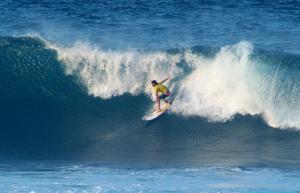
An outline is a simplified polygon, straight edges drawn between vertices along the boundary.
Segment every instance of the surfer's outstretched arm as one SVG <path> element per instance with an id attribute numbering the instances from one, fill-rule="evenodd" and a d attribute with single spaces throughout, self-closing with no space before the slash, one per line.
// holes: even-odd
<path id="1" fill-rule="evenodd" d="M 164 79 L 161 81 L 160 80 L 160 84 L 161 84 L 170 79 L 172 78 L 169 76 L 168 77 Z"/>

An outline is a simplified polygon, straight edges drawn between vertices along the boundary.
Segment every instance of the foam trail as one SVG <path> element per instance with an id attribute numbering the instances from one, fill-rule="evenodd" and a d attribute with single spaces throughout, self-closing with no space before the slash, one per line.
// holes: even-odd
<path id="1" fill-rule="evenodd" d="M 228 121 L 238 114 L 245 115 L 261 115 L 270 126 L 282 128 L 300 128 L 300 119 L 299 82 L 296 76 L 284 74 L 284 69 L 273 64 L 269 64 L 253 54 L 253 45 L 248 42 L 241 42 L 232 46 L 223 46 L 214 56 L 209 57 L 187 50 L 173 54 L 165 52 L 143 52 L 135 50 L 115 51 L 110 50 L 105 51 L 85 43 L 79 42 L 70 47 L 65 47 L 52 44 L 47 44 L 51 48 L 57 50 L 59 59 L 63 61 L 66 66 L 66 73 L 70 75 L 76 75 L 87 89 L 90 95 L 107 99 L 127 93 L 134 95 L 145 93 L 150 93 L 150 80 L 163 78 L 168 74 L 172 74 L 175 85 L 173 92 L 176 98 L 171 112 L 186 116 L 198 116 L 205 117 L 211 121 Z"/>

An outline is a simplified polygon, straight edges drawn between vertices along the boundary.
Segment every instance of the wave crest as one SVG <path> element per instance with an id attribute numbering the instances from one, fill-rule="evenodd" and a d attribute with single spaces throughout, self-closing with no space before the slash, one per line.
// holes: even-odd
<path id="1" fill-rule="evenodd" d="M 66 70 L 67 74 L 78 74 L 83 84 L 87 87 L 89 94 L 106 99 L 116 96 L 122 95 L 125 93 L 129 93 L 133 95 L 136 95 L 144 91 L 149 91 L 150 88 L 148 83 L 153 79 L 158 79 L 162 78 L 167 74 L 171 74 L 176 75 L 181 73 L 181 70 L 175 66 L 180 60 L 179 54 L 172 55 L 163 52 L 143 53 L 132 50 L 128 51 L 104 51 L 98 48 L 93 47 L 87 44 L 81 43 L 77 43 L 72 47 L 68 48 L 55 46 L 50 46 L 59 52 L 59 59 L 63 61 L 66 65 Z"/>

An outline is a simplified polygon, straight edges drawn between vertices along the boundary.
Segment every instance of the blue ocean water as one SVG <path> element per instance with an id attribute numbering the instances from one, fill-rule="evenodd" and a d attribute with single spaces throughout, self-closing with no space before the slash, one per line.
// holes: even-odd
<path id="1" fill-rule="evenodd" d="M 283 193 L 298 192 L 300 187 L 299 182 L 299 172 L 294 171 L 290 172 L 271 169 L 254 169 L 232 168 L 201 168 L 193 169 L 171 168 L 163 168 L 134 169 L 128 168 L 124 169 L 116 168 L 110 168 L 92 165 L 71 165 L 67 166 L 36 164 L 31 163 L 21 166 L 10 167 L 6 165 L 1 166 L 0 187 L 1 192 L 208 192 L 206 193 L 215 192 L 249 192 L 253 193 L 260 192 L 264 193 L 266 192 Z"/>
<path id="2" fill-rule="evenodd" d="M 0 4 L 0 159 L 0 192 L 243 192 L 299 192 L 300 146 L 300 57 L 299 47 L 300 17 L 298 1 L 190 1 L 120 1 L 66 1 L 2 0 Z M 170 110 L 157 120 L 146 123 L 141 118 L 153 109 L 150 80 L 164 78 L 170 74 L 172 78 L 167 84 L 171 89 L 174 102 Z"/>

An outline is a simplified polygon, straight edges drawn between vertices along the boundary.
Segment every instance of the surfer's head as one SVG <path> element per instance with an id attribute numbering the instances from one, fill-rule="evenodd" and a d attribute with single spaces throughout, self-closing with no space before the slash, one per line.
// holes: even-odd
<path id="1" fill-rule="evenodd" d="M 156 80 L 152 80 L 151 83 L 153 87 L 159 84 L 157 82 Z"/>

